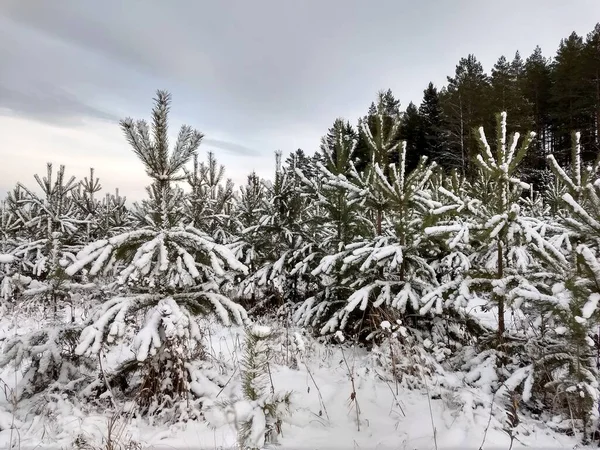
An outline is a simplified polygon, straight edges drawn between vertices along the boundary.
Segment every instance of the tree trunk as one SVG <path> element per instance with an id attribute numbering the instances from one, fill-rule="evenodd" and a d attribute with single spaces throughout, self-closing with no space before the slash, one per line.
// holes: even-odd
<path id="1" fill-rule="evenodd" d="M 594 140 L 597 147 L 600 147 L 600 72 L 596 71 L 596 110 L 595 112 L 596 118 L 595 140 Z"/>
<path id="2" fill-rule="evenodd" d="M 460 136 L 461 158 L 461 171 L 464 179 L 466 172 L 466 164 L 467 164 L 465 152 L 465 145 L 464 126 L 463 111 L 462 102 L 462 98 L 459 93 L 459 100 L 460 106 L 459 104 L 460 114 Z"/>
<path id="3" fill-rule="evenodd" d="M 504 295 L 497 295 L 498 309 L 498 337 L 501 339 L 505 331 L 505 327 L 504 312 L 505 312 Z M 497 278 L 502 280 L 503 276 L 503 251 L 502 242 L 498 240 L 497 255 Z"/>

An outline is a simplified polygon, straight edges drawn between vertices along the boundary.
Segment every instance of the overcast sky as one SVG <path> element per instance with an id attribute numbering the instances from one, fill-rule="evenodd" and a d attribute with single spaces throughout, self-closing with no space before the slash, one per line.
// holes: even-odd
<path id="1" fill-rule="evenodd" d="M 273 152 L 280 148 L 285 154 L 300 147 L 311 154 L 317 149 L 320 138 L 339 115 L 353 122 L 366 111 L 378 90 L 390 87 L 404 105 L 421 100 L 422 91 L 430 80 L 440 87 L 453 72 L 458 59 L 474 52 L 488 71 L 501 54 L 511 57 L 518 48 L 525 59 L 538 44 L 551 57 L 562 39 L 573 31 L 586 35 L 600 19 L 600 0 L 505 0 L 501 1 L 457 0 L 251 0 L 230 1 L 160 0 L 1 0 L 0 5 L 0 193 L 4 193 L 18 181 L 34 186 L 33 174 L 44 172 L 46 161 L 67 165 L 67 173 L 82 177 L 92 165 L 107 190 L 119 187 L 131 199 L 140 199 L 148 180 L 142 167 L 128 147 L 117 124 L 122 117 L 148 118 L 155 89 L 168 89 L 173 95 L 171 132 L 176 133 L 181 122 L 189 124 L 206 134 L 200 157 L 212 149 L 238 185 L 253 168 L 262 176 L 271 176 L 274 166 Z"/>

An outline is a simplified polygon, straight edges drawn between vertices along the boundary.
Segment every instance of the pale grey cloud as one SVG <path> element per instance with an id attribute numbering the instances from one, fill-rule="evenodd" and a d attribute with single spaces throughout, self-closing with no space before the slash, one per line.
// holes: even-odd
<path id="1" fill-rule="evenodd" d="M 377 90 L 390 87 L 403 104 L 418 101 L 429 80 L 442 85 L 461 57 L 474 52 L 488 70 L 500 54 L 512 55 L 519 48 L 525 58 L 538 43 L 550 57 L 561 39 L 574 30 L 581 34 L 590 31 L 600 16 L 599 0 L 529 0 L 505 0 L 501 2 L 420 0 L 299 0 L 221 0 L 216 2 L 141 0 L 75 0 L 45 1 L 3 0 L 0 4 L 0 108 L 4 114 L 67 127 L 89 127 L 92 120 L 114 122 L 121 117 L 147 118 L 155 89 L 169 89 L 173 94 L 173 127 L 186 122 L 207 135 L 203 148 L 223 150 L 217 157 L 235 174 L 271 166 L 273 150 L 293 151 L 300 146 L 310 153 L 318 148 L 319 140 L 336 117 L 343 116 L 353 121 L 365 112 Z M 112 140 L 106 142 L 106 152 L 117 152 Z"/>
<path id="2" fill-rule="evenodd" d="M 47 123 L 67 125 L 74 125 L 81 124 L 84 117 L 91 117 L 117 123 L 119 119 L 116 115 L 89 104 L 85 101 L 57 86 L 38 84 L 39 85 L 19 88 L 9 88 L 0 84 L 0 113 L 11 115 L 26 116 Z"/>
<path id="3" fill-rule="evenodd" d="M 600 8 L 595 0 L 570 3 L 558 0 L 486 2 L 470 1 L 440 2 L 436 0 L 413 1 L 381 0 L 370 2 L 359 0 L 305 0 L 300 2 L 273 0 L 224 0 L 217 2 L 136 0 L 122 1 L 63 0 L 56 2 L 5 0 L 0 13 L 14 28 L 21 27 L 19 42 L 14 38 L 12 45 L 20 46 L 21 65 L 33 63 L 44 69 L 43 78 L 53 82 L 96 85 L 98 90 L 115 91 L 133 103 L 138 103 L 152 91 L 151 82 L 164 82 L 175 94 L 182 92 L 186 111 L 195 109 L 194 114 L 209 127 L 228 122 L 242 133 L 251 132 L 258 125 L 265 127 L 308 121 L 333 121 L 335 111 L 345 115 L 365 110 L 378 89 L 392 86 L 404 104 L 417 99 L 429 79 L 444 80 L 460 57 L 473 50 L 483 60 L 521 49 L 528 52 L 535 43 L 545 44 L 549 36 L 555 36 L 547 52 L 553 51 L 560 37 L 586 23 L 591 27 L 596 19 L 591 12 Z M 21 39 L 28 33 L 55 41 L 54 48 L 41 49 Z"/>
<path id="4" fill-rule="evenodd" d="M 259 154 L 258 150 L 247 147 L 246 146 L 225 141 L 218 139 L 204 138 L 202 142 L 210 147 L 226 150 L 226 151 L 237 154 L 241 154 L 251 156 L 255 156 Z"/>

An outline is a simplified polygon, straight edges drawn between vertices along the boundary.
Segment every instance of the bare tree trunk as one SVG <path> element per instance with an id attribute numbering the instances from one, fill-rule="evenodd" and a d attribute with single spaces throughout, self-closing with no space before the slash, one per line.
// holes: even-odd
<path id="1" fill-rule="evenodd" d="M 504 295 L 497 295 L 498 309 L 498 337 L 501 339 L 505 331 L 505 325 L 504 314 L 505 310 Z M 502 280 L 503 276 L 503 248 L 502 243 L 499 239 L 497 250 L 497 278 Z"/>
<path id="2" fill-rule="evenodd" d="M 462 161 L 461 162 L 461 169 L 463 178 L 465 177 L 466 169 L 466 159 L 465 150 L 464 123 L 463 112 L 462 101 L 462 97 L 459 93 L 459 100 L 460 122 L 460 135 L 461 157 Z"/>
<path id="3" fill-rule="evenodd" d="M 596 146 L 600 148 L 600 71 L 596 71 L 596 109 L 595 113 L 596 117 L 595 137 L 594 141 Z"/>

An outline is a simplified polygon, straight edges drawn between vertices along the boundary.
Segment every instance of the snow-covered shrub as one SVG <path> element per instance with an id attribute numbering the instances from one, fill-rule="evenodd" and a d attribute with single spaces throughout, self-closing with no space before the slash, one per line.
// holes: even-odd
<path id="1" fill-rule="evenodd" d="M 473 336 L 458 324 L 449 324 L 439 317 L 434 317 L 430 332 L 404 324 L 399 318 L 396 322 L 382 321 L 380 330 L 372 332 L 373 347 L 371 351 L 371 356 L 379 376 L 390 382 L 394 383 L 396 391 L 399 388 L 412 389 L 424 389 L 437 383 L 443 385 L 445 376 L 455 369 L 456 354 L 461 352 L 463 344 L 467 345 Z"/>
<path id="2" fill-rule="evenodd" d="M 75 349 L 82 327 L 70 325 L 59 326 L 50 324 L 43 329 L 9 339 L 4 345 L 3 353 L 0 357 L 0 368 L 12 365 L 15 370 L 21 370 L 23 374 L 16 388 L 18 399 L 29 397 L 40 392 L 78 395 L 80 391 L 90 383 L 95 376 L 96 365 L 94 359 L 89 357 L 76 355 Z"/>
<path id="3" fill-rule="evenodd" d="M 289 416 L 292 403 L 291 392 L 277 392 L 272 384 L 270 362 L 271 358 L 270 339 L 274 332 L 267 326 L 255 325 L 247 331 L 240 373 L 241 377 L 241 398 L 222 401 L 214 404 L 207 412 L 207 418 L 212 426 L 217 427 L 227 424 L 233 424 L 237 431 L 239 449 L 245 449 L 258 450 L 263 448 L 265 444 L 273 444 L 277 442 L 277 437 L 281 432 L 282 422 Z"/>

